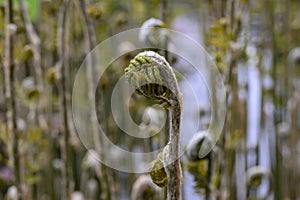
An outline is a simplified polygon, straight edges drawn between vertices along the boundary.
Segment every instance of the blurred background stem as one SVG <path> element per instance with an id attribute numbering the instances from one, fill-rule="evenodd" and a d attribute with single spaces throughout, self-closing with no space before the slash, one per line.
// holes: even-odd
<path id="1" fill-rule="evenodd" d="M 88 44 L 87 53 L 90 53 L 96 45 L 96 37 L 94 29 L 92 24 L 86 13 L 86 8 L 85 1 L 83 0 L 79 0 L 81 10 L 86 29 L 87 36 L 88 40 Z M 87 79 L 91 81 L 88 82 L 88 97 L 90 102 L 95 102 L 94 79 L 95 81 L 94 73 L 95 75 L 94 68 L 95 64 L 96 66 L 96 58 L 95 58 L 91 56 L 88 57 L 87 72 Z M 102 192 L 101 199 L 106 200 L 110 200 L 111 198 L 111 193 L 110 188 L 111 182 L 107 167 L 101 163 L 100 165 L 101 177 L 99 177 L 100 180 L 104 180 L 101 182 L 101 190 Z M 98 120 L 96 115 L 92 115 L 91 117 L 92 125 L 92 129 L 94 140 L 94 145 L 96 149 L 96 150 L 101 157 L 105 159 L 105 156 L 102 150 L 103 145 L 101 143 L 101 138 L 99 137 L 98 124 Z M 101 111 L 103 111 L 103 108 L 101 108 Z M 103 112 L 102 112 L 98 114 L 103 114 Z M 100 100 L 103 101 L 102 97 Z M 103 105 L 102 102 L 101 105 Z"/>
<path id="2" fill-rule="evenodd" d="M 5 38 L 4 67 L 5 77 L 4 75 L 5 81 L 5 98 L 7 110 L 6 114 L 7 120 L 7 130 L 9 134 L 11 140 L 12 156 L 11 156 L 13 163 L 13 167 L 15 174 L 15 183 L 17 190 L 18 199 L 22 199 L 22 193 L 21 174 L 20 170 L 21 170 L 20 162 L 19 145 L 19 137 L 17 129 L 17 113 L 16 102 L 15 81 L 16 83 L 15 75 L 15 71 L 14 48 L 14 37 L 16 29 L 16 25 L 14 23 L 13 6 L 14 8 L 13 0 L 8 0 L 6 3 L 5 14 L 6 18 L 5 22 L 5 31 L 6 29 Z"/>
<path id="3" fill-rule="evenodd" d="M 63 199 L 70 200 L 71 198 L 71 182 L 72 180 L 70 162 L 71 164 L 70 157 L 70 135 L 68 111 L 68 106 L 69 102 L 68 101 L 67 80 L 68 76 L 67 67 L 67 60 L 68 56 L 67 54 L 66 29 L 66 22 L 70 0 L 64 0 L 61 6 L 59 15 L 58 30 L 58 44 L 59 62 L 58 62 L 61 73 L 60 93 L 61 103 L 61 112 L 63 120 L 64 127 L 63 134 L 64 138 L 62 148 L 62 156 L 64 165 L 63 172 L 63 190 L 62 195 Z"/>

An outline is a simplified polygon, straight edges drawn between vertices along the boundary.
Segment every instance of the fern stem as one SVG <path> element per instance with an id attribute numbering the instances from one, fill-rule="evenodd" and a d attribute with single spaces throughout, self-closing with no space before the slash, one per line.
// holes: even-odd
<path id="1" fill-rule="evenodd" d="M 6 103 L 8 108 L 6 113 L 7 117 L 7 131 L 11 137 L 12 157 L 15 176 L 15 184 L 17 188 L 18 199 L 22 199 L 21 184 L 21 173 L 19 149 L 19 137 L 17 131 L 17 117 L 15 93 L 15 88 L 14 84 L 15 80 L 15 73 L 14 54 L 13 37 L 14 33 L 13 29 L 15 25 L 13 23 L 13 0 L 8 0 L 6 6 L 6 27 L 4 55 L 4 61 L 5 83 L 5 97 Z"/>
<path id="2" fill-rule="evenodd" d="M 181 199 L 181 185 L 182 173 L 180 163 L 180 131 L 181 109 L 181 104 L 179 101 L 175 101 L 173 105 L 170 108 L 170 120 L 171 126 L 169 138 L 169 150 L 170 158 L 173 162 L 167 166 L 167 171 L 169 179 L 168 185 L 167 188 L 167 199 L 170 200 L 176 200 Z"/>
<path id="3" fill-rule="evenodd" d="M 59 61 L 59 67 L 61 71 L 62 76 L 60 86 L 60 94 L 62 105 L 62 110 L 64 129 L 64 145 L 62 149 L 62 156 L 64 161 L 63 180 L 63 189 L 64 187 L 63 195 L 63 199 L 69 200 L 71 199 L 70 192 L 71 192 L 70 185 L 71 174 L 70 169 L 70 147 L 69 143 L 70 133 L 68 118 L 68 112 L 67 105 L 68 107 L 67 94 L 67 88 L 66 83 L 67 75 L 66 64 L 67 66 L 66 59 L 67 59 L 66 52 L 66 29 L 65 31 L 66 26 L 67 12 L 70 4 L 70 0 L 64 0 L 64 1 L 59 14 L 58 31 L 58 38 L 59 44 L 58 42 L 60 60 Z"/>

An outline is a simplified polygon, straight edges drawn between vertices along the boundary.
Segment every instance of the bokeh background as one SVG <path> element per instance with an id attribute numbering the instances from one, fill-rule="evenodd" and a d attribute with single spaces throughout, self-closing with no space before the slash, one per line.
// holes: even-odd
<path id="1" fill-rule="evenodd" d="M 155 0 L 130 0 L 126 1 L 110 0 L 0 0 L 0 185 L 0 199 L 48 200 L 69 199 L 75 200 L 118 199 L 164 199 L 164 189 L 159 188 L 153 184 L 148 174 L 140 174 L 120 172 L 102 164 L 96 159 L 101 150 L 101 141 L 89 138 L 94 144 L 94 148 L 86 149 L 78 138 L 72 117 L 71 100 L 73 85 L 77 71 L 87 55 L 98 43 L 120 32 L 145 26 L 150 28 L 165 27 L 184 33 L 203 46 L 216 64 L 223 78 L 227 96 L 226 100 L 227 108 L 226 119 L 222 134 L 217 144 L 206 158 L 185 155 L 181 157 L 183 172 L 182 194 L 184 200 L 201 199 L 259 199 L 292 200 L 300 199 L 300 14 L 300 2 L 296 0 L 189 0 L 185 1 Z M 167 58 L 172 67 L 178 72 L 177 77 L 183 96 L 184 111 L 182 121 L 183 143 L 187 144 L 194 134 L 198 134 L 200 138 L 193 150 L 197 152 L 205 138 L 201 137 L 208 127 L 210 122 L 212 109 L 208 87 L 214 87 L 201 76 L 192 72 L 190 64 L 177 55 L 156 50 Z M 165 146 L 168 126 L 150 139 L 144 140 L 127 137 L 115 124 L 111 111 L 110 95 L 116 83 L 123 74 L 131 59 L 142 50 L 138 50 L 123 55 L 109 66 L 100 80 L 95 96 L 83 96 L 82 106 L 85 106 L 84 99 L 95 98 L 98 120 L 105 128 L 106 135 L 113 143 L 130 151 L 150 151 Z M 133 120 L 138 124 L 149 124 L 149 116 L 159 124 L 164 115 L 164 109 L 152 102 L 134 93 L 129 106 Z M 154 31 L 146 33 L 142 39 L 160 47 L 163 36 Z M 196 90 L 197 106 L 192 98 L 184 95 L 190 86 Z M 116 50 L 121 52 L 133 46 L 126 41 Z M 120 158 L 114 152 L 110 152 L 107 156 Z M 158 19 L 153 23 L 148 23 L 151 18 Z M 198 120 L 197 133 L 193 131 Z M 93 78 L 91 73 L 86 77 Z"/>

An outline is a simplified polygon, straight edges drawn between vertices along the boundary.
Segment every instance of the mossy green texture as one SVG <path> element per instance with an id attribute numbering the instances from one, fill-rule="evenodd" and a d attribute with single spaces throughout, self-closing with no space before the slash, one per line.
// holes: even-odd
<path id="1" fill-rule="evenodd" d="M 158 158 L 152 162 L 152 166 L 150 170 L 150 175 L 152 180 L 157 186 L 162 187 L 166 186 L 168 182 L 168 177 L 166 172 L 162 161 L 161 160 L 162 155 L 161 152 L 158 156 Z"/>

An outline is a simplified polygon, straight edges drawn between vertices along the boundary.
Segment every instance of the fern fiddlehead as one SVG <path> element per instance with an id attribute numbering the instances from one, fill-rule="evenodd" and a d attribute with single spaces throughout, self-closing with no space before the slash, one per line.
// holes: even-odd
<path id="1" fill-rule="evenodd" d="M 157 186 L 162 187 L 166 186 L 168 182 L 168 177 L 164 166 L 162 154 L 161 152 L 158 156 L 158 158 L 153 161 L 151 165 L 152 165 L 150 171 L 150 175 L 152 180 Z"/>
<path id="2" fill-rule="evenodd" d="M 137 54 L 134 59 L 131 60 L 129 65 L 125 70 L 125 75 L 128 81 L 137 92 L 149 99 L 155 100 L 164 105 L 169 110 L 170 120 L 169 141 L 163 152 L 163 156 L 158 155 L 158 159 L 156 159 L 152 168 L 150 174 L 154 183 L 161 187 L 167 186 L 167 199 L 171 200 L 180 199 L 181 197 L 181 168 L 179 158 L 180 132 L 181 110 L 181 96 L 176 78 L 173 70 L 168 63 L 165 58 L 152 51 L 147 51 Z"/>
<path id="3" fill-rule="evenodd" d="M 133 59 L 130 62 L 129 66 L 125 70 L 125 74 L 127 79 L 132 86 L 134 88 L 141 94 L 148 98 L 155 100 L 158 100 L 171 106 L 172 102 L 170 101 L 177 101 L 179 96 L 178 85 L 174 73 L 172 69 L 164 58 L 158 54 L 152 51 L 146 51 L 139 54 Z"/>

